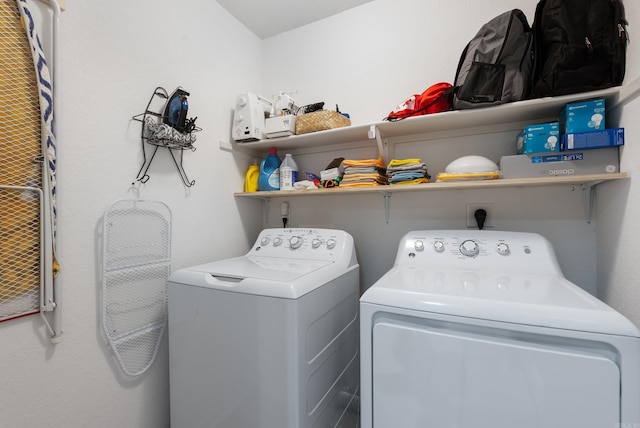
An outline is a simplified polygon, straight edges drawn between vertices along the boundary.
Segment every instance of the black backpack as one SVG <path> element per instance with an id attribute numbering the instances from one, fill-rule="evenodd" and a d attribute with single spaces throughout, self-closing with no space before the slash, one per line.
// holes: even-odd
<path id="1" fill-rule="evenodd" d="M 534 97 L 561 95 L 591 91 L 620 85 L 624 79 L 627 38 L 623 4 L 618 0 L 540 0 L 537 6 L 533 26 L 535 37 L 535 60 L 533 88 Z"/>
<path id="2" fill-rule="evenodd" d="M 517 8 L 497 16 L 483 26 L 465 48 L 461 56 L 455 76 L 453 105 L 453 109 L 464 109 L 489 106 L 525 99 L 530 95 L 533 67 L 532 49 L 533 43 L 533 33 L 523 12 Z"/>

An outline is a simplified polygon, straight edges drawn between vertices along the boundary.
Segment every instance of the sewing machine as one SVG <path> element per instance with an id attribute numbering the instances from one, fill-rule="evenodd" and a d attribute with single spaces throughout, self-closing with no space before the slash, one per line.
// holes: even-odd
<path id="1" fill-rule="evenodd" d="M 232 132 L 232 138 L 236 141 L 241 142 L 254 141 L 291 135 L 295 134 L 295 120 L 298 107 L 290 96 L 282 92 L 272 101 L 250 92 L 241 94 L 237 97 Z"/>

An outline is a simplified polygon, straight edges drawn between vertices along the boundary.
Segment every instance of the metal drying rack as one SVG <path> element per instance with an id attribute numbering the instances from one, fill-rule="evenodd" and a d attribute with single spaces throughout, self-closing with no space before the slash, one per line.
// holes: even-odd
<path id="1" fill-rule="evenodd" d="M 149 179 L 148 171 L 153 160 L 159 148 L 163 147 L 168 149 L 173 161 L 179 172 L 183 182 L 186 187 L 190 187 L 195 184 L 195 180 L 190 180 L 185 171 L 183 165 L 183 156 L 185 150 L 196 151 L 194 144 L 196 140 L 194 133 L 202 130 L 193 124 L 189 132 L 182 132 L 171 126 L 165 123 L 165 116 L 161 113 L 152 110 L 151 106 L 156 97 L 166 100 L 163 104 L 169 99 L 169 95 L 165 89 L 161 87 L 157 87 L 148 102 L 145 112 L 131 117 L 137 121 L 142 122 L 141 139 L 143 158 L 143 162 L 137 175 L 135 180 L 145 184 Z M 145 146 L 145 142 L 155 147 L 154 148 L 151 157 L 147 157 Z M 174 151 L 179 151 L 179 155 L 177 158 Z"/>

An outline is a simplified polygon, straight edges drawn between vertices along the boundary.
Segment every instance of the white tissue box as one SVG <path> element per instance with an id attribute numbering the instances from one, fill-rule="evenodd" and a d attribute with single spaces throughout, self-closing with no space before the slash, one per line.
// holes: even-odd
<path id="1" fill-rule="evenodd" d="M 594 149 L 544 154 L 503 156 L 500 162 L 500 166 L 503 178 L 518 178 L 586 174 L 613 173 L 619 172 L 619 151 L 618 147 Z"/>

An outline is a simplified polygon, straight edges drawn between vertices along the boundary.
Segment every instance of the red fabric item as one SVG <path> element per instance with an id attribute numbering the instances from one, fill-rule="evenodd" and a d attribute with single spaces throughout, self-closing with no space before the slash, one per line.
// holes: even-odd
<path id="1" fill-rule="evenodd" d="M 408 117 L 441 112 L 451 110 L 452 106 L 451 98 L 452 92 L 452 87 L 451 83 L 441 82 L 432 85 L 425 90 L 422 94 L 416 94 L 407 100 L 388 115 L 386 120 L 393 121 L 403 119 Z"/>

